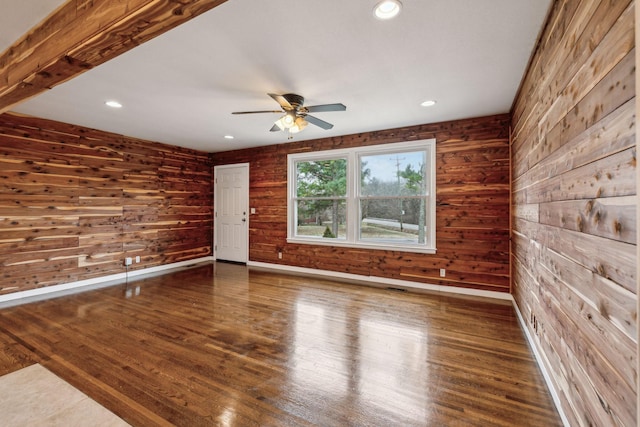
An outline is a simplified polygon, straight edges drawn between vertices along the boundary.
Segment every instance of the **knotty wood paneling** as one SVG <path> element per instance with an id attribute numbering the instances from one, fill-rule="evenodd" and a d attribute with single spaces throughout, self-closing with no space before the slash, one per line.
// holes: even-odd
<path id="1" fill-rule="evenodd" d="M 572 426 L 635 426 L 637 421 L 637 222 L 634 6 L 634 1 L 581 1 L 565 0 L 555 2 L 512 111 L 512 195 L 513 233 L 512 250 L 513 294 L 553 380 L 565 413 Z"/>
<path id="2" fill-rule="evenodd" d="M 285 264 L 294 266 L 452 286 L 504 292 L 509 292 L 509 164 L 508 115 L 494 116 L 351 135 L 212 154 L 214 165 L 250 162 L 250 206 L 256 208 L 256 214 L 250 216 L 250 244 L 249 257 L 251 261 Z M 287 154 L 424 139 L 436 138 L 436 201 L 437 231 L 436 238 L 437 254 L 429 254 L 296 244 L 287 244 Z M 447 269 L 447 278 L 439 278 L 440 268 Z M 282 261 L 277 256 L 279 251 L 284 252 Z"/>
<path id="3" fill-rule="evenodd" d="M 42 119 L 5 114 L 0 116 L 0 294 L 14 292 L 124 272 L 124 257 L 141 256 L 141 264 L 132 264 L 131 269 L 161 265 L 211 255 L 212 231 L 212 195 L 210 162 L 206 153 L 140 140 Z"/>

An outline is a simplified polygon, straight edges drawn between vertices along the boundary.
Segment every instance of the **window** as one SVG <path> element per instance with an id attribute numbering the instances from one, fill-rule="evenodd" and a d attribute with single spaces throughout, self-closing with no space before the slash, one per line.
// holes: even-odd
<path id="1" fill-rule="evenodd" d="M 288 242 L 364 247 L 375 249 L 387 249 L 435 253 L 435 140 L 420 141 L 308 153 L 292 154 L 288 156 L 289 169 Z"/>

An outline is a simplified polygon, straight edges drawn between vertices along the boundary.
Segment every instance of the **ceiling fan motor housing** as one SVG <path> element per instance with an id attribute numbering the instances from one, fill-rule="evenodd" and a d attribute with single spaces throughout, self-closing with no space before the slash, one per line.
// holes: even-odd
<path id="1" fill-rule="evenodd" d="M 303 106 L 304 102 L 304 97 L 301 96 L 296 94 L 285 94 L 281 96 L 283 96 L 295 110 L 297 110 Z"/>

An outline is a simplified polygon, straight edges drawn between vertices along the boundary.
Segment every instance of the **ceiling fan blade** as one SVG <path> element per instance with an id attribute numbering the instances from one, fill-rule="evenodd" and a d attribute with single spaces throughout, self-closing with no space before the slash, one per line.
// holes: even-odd
<path id="1" fill-rule="evenodd" d="M 340 111 L 344 111 L 346 110 L 346 106 L 344 104 L 340 103 L 336 103 L 332 104 L 327 104 L 304 107 L 304 109 L 308 112 L 321 112 Z"/>
<path id="2" fill-rule="evenodd" d="M 282 113 L 282 110 L 263 110 L 261 111 L 250 111 L 236 112 L 232 112 L 232 114 L 236 115 L 243 114 L 247 114 L 266 113 Z"/>
<path id="3" fill-rule="evenodd" d="M 289 110 L 293 110 L 294 108 L 285 97 L 281 95 L 273 94 L 269 93 L 268 95 L 274 99 L 282 108 L 288 111 Z"/>
<path id="4" fill-rule="evenodd" d="M 280 127 L 278 127 L 275 123 L 272 128 L 271 127 L 270 132 L 272 132 L 281 131 Z"/>
<path id="5" fill-rule="evenodd" d="M 313 124 L 326 130 L 333 128 L 333 124 L 329 123 L 318 118 L 313 116 L 307 115 L 304 117 L 306 121 Z"/>

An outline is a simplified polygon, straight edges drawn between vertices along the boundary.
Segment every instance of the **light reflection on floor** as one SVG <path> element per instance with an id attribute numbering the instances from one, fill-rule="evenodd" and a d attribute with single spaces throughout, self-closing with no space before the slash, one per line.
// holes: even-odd
<path id="1" fill-rule="evenodd" d="M 374 309 L 349 315 L 340 307 L 333 306 L 324 301 L 314 301 L 310 299 L 301 299 L 295 303 L 295 338 L 292 363 L 293 369 L 292 381 L 294 388 L 315 390 L 321 398 L 329 402 L 343 399 L 347 396 L 358 396 L 358 401 L 350 403 L 360 406 L 365 412 L 384 410 L 404 418 L 410 414 L 413 419 L 428 421 L 428 409 L 422 393 L 412 393 L 408 391 L 430 384 L 427 357 L 426 325 L 419 329 Z M 407 387 L 407 381 L 412 381 L 411 387 Z"/>

